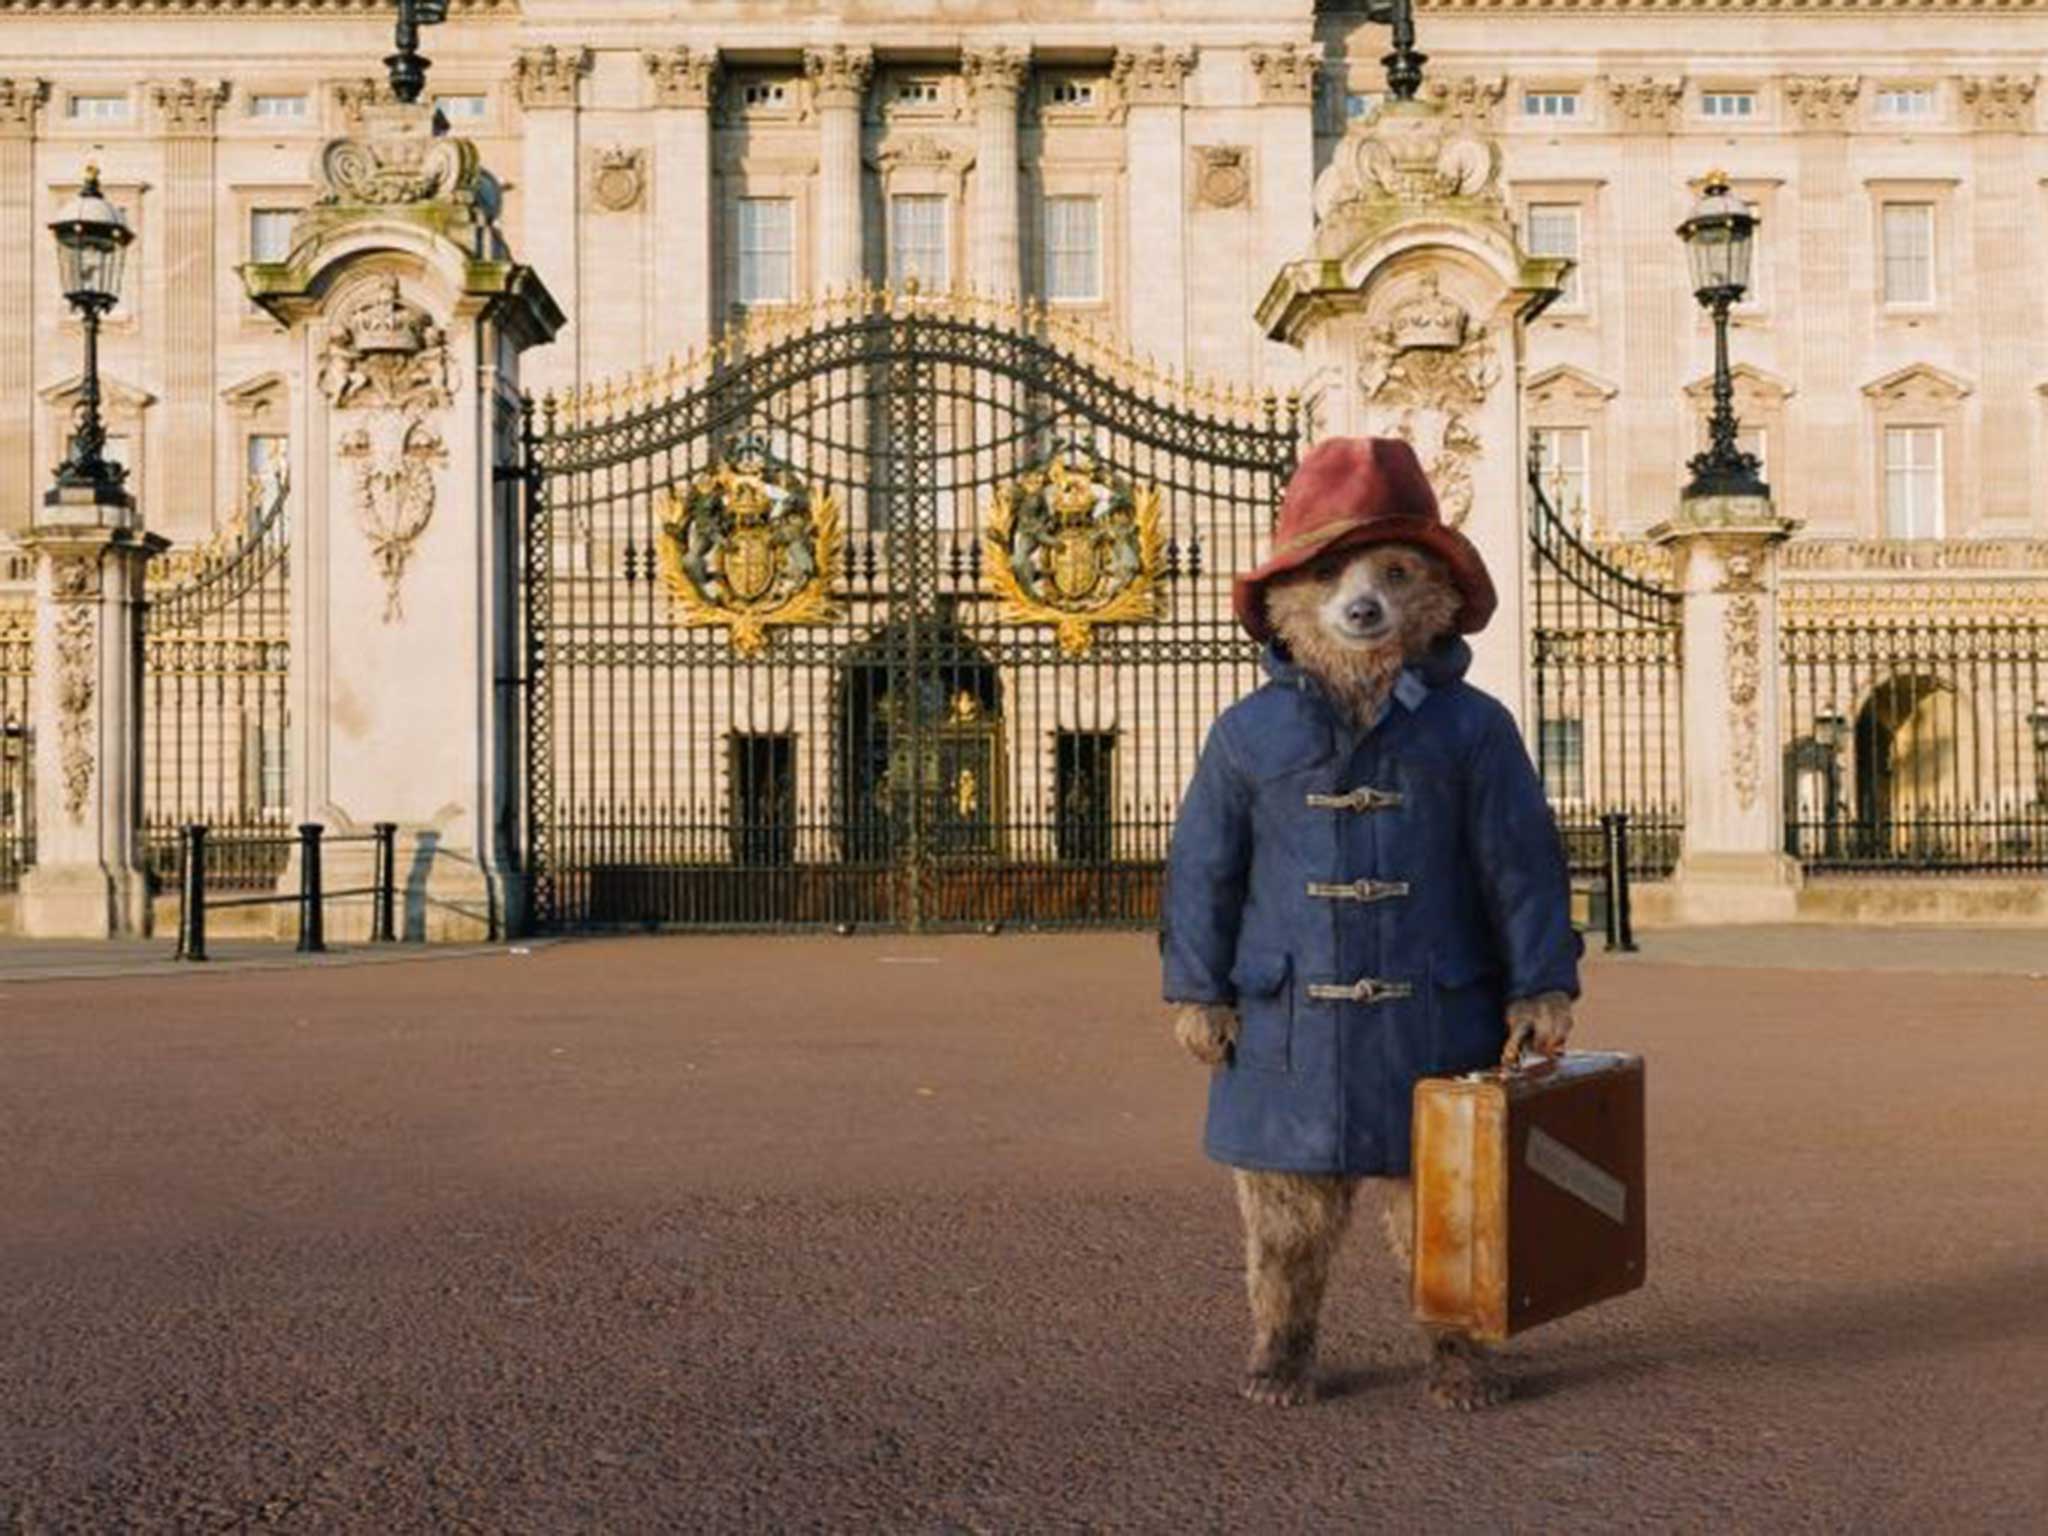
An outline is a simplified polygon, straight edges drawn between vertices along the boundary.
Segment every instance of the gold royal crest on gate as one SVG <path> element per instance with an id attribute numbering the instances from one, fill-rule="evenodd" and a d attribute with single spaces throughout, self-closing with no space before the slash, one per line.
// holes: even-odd
<path id="1" fill-rule="evenodd" d="M 766 649 L 768 626 L 826 622 L 838 615 L 828 587 L 843 542 L 838 504 L 830 492 L 813 495 L 793 468 L 772 459 L 757 436 L 737 438 L 712 467 L 694 477 L 683 492 L 667 487 L 659 543 L 661 573 L 683 625 L 728 627 L 732 649 L 751 658 Z"/>
<path id="2" fill-rule="evenodd" d="M 1161 613 L 1164 548 L 1158 490 L 1109 474 L 1084 447 L 1066 444 L 997 493 L 987 515 L 984 537 L 990 580 L 1006 622 L 1054 625 L 1064 654 L 1083 656 L 1092 649 L 1096 626 L 1157 618 Z"/>

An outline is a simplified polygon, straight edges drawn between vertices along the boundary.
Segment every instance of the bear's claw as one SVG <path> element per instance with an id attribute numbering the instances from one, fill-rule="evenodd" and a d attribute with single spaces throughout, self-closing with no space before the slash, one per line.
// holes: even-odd
<path id="1" fill-rule="evenodd" d="M 1511 1396 L 1511 1383 L 1493 1362 L 1490 1353 L 1476 1343 L 1451 1335 L 1433 1338 L 1425 1386 L 1430 1401 L 1445 1409 L 1467 1412 L 1498 1406 Z"/>

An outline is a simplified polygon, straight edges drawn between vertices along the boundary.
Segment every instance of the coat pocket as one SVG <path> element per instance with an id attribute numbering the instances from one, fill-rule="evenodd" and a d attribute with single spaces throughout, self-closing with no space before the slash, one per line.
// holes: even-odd
<path id="1" fill-rule="evenodd" d="M 1283 1072 L 1290 1070 L 1293 1023 L 1293 998 L 1291 957 L 1285 954 L 1265 953 L 1239 957 L 1230 977 L 1236 993 L 1240 1029 L 1232 1060 L 1234 1067 Z"/>
<path id="2" fill-rule="evenodd" d="M 1497 971 L 1491 966 L 1463 957 L 1439 957 L 1432 961 L 1430 992 L 1432 1060 L 1426 1070 L 1432 1074 L 1460 1073 L 1497 1064 L 1506 1039 L 1503 999 Z"/>

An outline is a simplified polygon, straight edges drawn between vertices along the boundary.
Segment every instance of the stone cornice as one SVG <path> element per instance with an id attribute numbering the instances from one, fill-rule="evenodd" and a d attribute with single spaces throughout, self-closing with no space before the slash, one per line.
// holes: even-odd
<path id="1" fill-rule="evenodd" d="M 226 81 L 199 82 L 187 78 L 172 82 L 159 82 L 149 86 L 148 93 L 162 131 L 168 136 L 189 137 L 209 137 L 215 132 L 220 108 L 228 99 L 229 87 Z"/>
<path id="2" fill-rule="evenodd" d="M 2034 77 L 2001 75 L 1987 78 L 1967 77 L 1960 82 L 1960 96 L 1975 129 L 1990 132 L 2020 132 L 2032 125 L 2037 86 Z"/>
<path id="3" fill-rule="evenodd" d="M 811 84 L 815 102 L 820 107 L 860 107 L 873 74 L 874 56 L 871 48 L 836 44 L 829 47 L 809 48 L 804 51 L 804 72 Z"/>
<path id="4" fill-rule="evenodd" d="M 1427 98 L 1455 120 L 1474 128 L 1484 129 L 1496 124 L 1500 106 L 1506 95 L 1507 84 L 1505 76 L 1438 76 L 1425 82 L 1424 91 Z"/>
<path id="5" fill-rule="evenodd" d="M 1839 131 L 1846 128 L 1861 90 L 1861 78 L 1853 75 L 1836 76 L 1789 76 L 1784 83 L 1785 98 L 1800 126 L 1808 130 Z"/>
<path id="6" fill-rule="evenodd" d="M 1752 13 L 1796 15 L 1818 13 L 1891 14 L 1915 12 L 2024 14 L 2048 12 L 2048 0 L 1424 0 L 1419 9 L 1427 13 L 1540 11 L 1546 13 Z"/>
<path id="7" fill-rule="evenodd" d="M 1160 105 L 1178 106 L 1182 104 L 1185 78 L 1194 66 L 1196 54 L 1192 47 L 1171 48 L 1161 43 L 1142 49 L 1119 49 L 1115 56 L 1112 77 L 1124 102 L 1133 106 Z"/>
<path id="8" fill-rule="evenodd" d="M 1606 93 L 1623 130 L 1641 133 L 1670 133 L 1675 125 L 1678 107 L 1683 95 L 1683 81 L 1678 78 L 1616 77 L 1606 80 Z"/>
<path id="9" fill-rule="evenodd" d="M 593 51 L 586 47 L 558 48 L 552 44 L 537 48 L 521 50 L 513 60 L 512 82 L 521 107 L 528 110 L 540 108 L 572 108 L 576 105 L 578 82 L 591 70 Z"/>
<path id="10" fill-rule="evenodd" d="M 32 78 L 0 78 L 0 138 L 18 138 L 32 136 L 36 127 L 38 111 L 49 95 L 48 82 Z"/>
<path id="11" fill-rule="evenodd" d="M 643 64 L 652 84 L 655 105 L 661 107 L 708 108 L 712 105 L 720 63 L 717 51 L 713 49 L 693 49 L 679 46 L 663 52 L 648 51 L 642 54 Z"/>
<path id="12" fill-rule="evenodd" d="M 1014 105 L 1029 74 L 1031 62 L 1028 48 L 1009 46 L 963 49 L 960 68 L 969 96 L 976 101 L 989 100 Z"/>
<path id="13" fill-rule="evenodd" d="M 291 15 L 358 16 L 388 14 L 392 8 L 389 0 L 0 0 L 0 15 L 137 15 L 169 17 L 236 15 L 265 18 Z M 461 15 L 518 14 L 519 0 L 449 0 L 451 13 Z"/>
<path id="14" fill-rule="evenodd" d="M 1289 43 L 1273 47 L 1253 47 L 1248 56 L 1251 71 L 1258 85 L 1258 98 L 1262 104 L 1305 105 L 1312 102 L 1317 75 L 1322 59 L 1322 49 L 1314 44 Z"/>

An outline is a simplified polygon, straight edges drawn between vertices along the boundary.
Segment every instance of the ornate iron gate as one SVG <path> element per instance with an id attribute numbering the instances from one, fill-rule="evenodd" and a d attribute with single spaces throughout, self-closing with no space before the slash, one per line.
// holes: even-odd
<path id="1" fill-rule="evenodd" d="M 1680 603 L 1647 559 L 1631 572 L 1618 549 L 1595 550 L 1566 525 L 1542 488 L 1539 464 L 1531 459 L 1529 527 L 1534 548 L 1529 613 L 1536 709 L 1536 758 L 1575 873 L 1592 874 L 1604 867 L 1601 816 L 1618 811 L 1629 815 L 1631 874 L 1666 877 L 1676 864 L 1683 827 Z"/>
<path id="2" fill-rule="evenodd" d="M 734 333 L 707 356 L 657 376 L 528 407 L 525 569 L 529 875 L 536 923 L 732 927 L 854 923 L 923 928 L 1002 924 L 1140 924 L 1154 920 L 1164 844 L 1208 720 L 1257 680 L 1257 654 L 1231 621 L 1227 574 L 1258 558 L 1296 449 L 1297 409 L 1194 388 L 1137 370 L 1039 309 L 867 290 Z"/>

